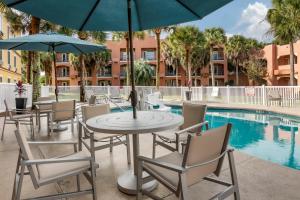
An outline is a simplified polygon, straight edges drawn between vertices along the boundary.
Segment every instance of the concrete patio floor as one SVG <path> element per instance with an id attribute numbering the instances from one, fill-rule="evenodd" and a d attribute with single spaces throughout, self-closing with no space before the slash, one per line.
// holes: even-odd
<path id="1" fill-rule="evenodd" d="M 235 150 L 235 158 L 240 189 L 241 199 L 246 200 L 300 200 L 300 195 L 299 187 L 300 181 L 300 171 L 285 167 L 247 155 Z M 100 166 L 97 170 L 97 191 L 99 200 L 126 200 L 135 199 L 135 197 L 126 195 L 118 191 L 116 182 L 119 175 L 126 171 L 130 166 L 127 165 L 125 146 L 117 146 L 111 154 L 108 149 L 96 152 L 96 161 Z M 0 200 L 6 200 L 11 199 L 11 195 L 18 152 L 18 148 L 14 134 L 15 126 L 11 125 L 7 125 L 5 132 L 5 138 L 3 142 L 0 142 Z M 22 198 L 26 198 L 55 193 L 61 190 L 70 191 L 76 187 L 75 178 L 67 179 L 57 185 L 44 186 L 37 190 L 35 190 L 29 177 L 25 177 L 22 192 Z M 207 199 L 223 187 L 204 181 L 191 187 L 190 192 L 192 199 Z M 41 153 L 47 157 L 52 157 L 74 151 L 72 146 L 46 146 L 33 149 L 36 156 L 40 157 Z M 66 132 L 55 133 L 48 139 L 46 132 L 46 126 L 43 126 L 40 134 L 37 133 L 37 140 L 77 140 L 77 133 L 72 134 L 69 128 Z M 151 156 L 152 150 L 152 138 L 151 134 L 145 134 L 140 136 L 141 155 Z M 177 199 L 167 189 L 160 185 L 154 192 L 160 196 L 170 200 Z M 223 167 L 221 178 L 229 180 L 229 173 L 227 159 Z M 168 151 L 158 147 L 158 156 L 168 153 Z M 85 179 L 81 176 L 82 182 L 87 188 L 89 185 Z M 82 196 L 74 199 L 91 199 L 91 196 Z M 22 131 L 27 132 L 28 126 L 21 126 Z M 1 117 L 0 124 L 1 131 L 3 124 L 3 118 Z"/>

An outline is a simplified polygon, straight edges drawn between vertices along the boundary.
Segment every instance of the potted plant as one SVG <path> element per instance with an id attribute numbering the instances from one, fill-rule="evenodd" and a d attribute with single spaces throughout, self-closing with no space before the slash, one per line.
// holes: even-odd
<path id="1" fill-rule="evenodd" d="M 22 81 L 18 81 L 16 84 L 15 92 L 17 93 L 17 97 L 15 99 L 16 104 L 16 108 L 17 110 L 26 109 L 27 99 L 26 97 L 22 97 L 26 90 L 25 86 L 23 85 Z M 21 112 L 17 112 L 17 114 L 23 113 Z"/>
<path id="2" fill-rule="evenodd" d="M 189 79 L 188 84 L 188 86 L 189 90 L 185 92 L 186 98 L 187 101 L 191 101 L 192 93 L 191 86 L 191 82 Z"/>

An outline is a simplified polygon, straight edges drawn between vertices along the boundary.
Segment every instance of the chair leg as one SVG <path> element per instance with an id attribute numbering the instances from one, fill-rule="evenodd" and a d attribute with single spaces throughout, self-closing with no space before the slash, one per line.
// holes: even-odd
<path id="1" fill-rule="evenodd" d="M 180 195 L 179 199 L 182 200 L 188 200 L 190 199 L 188 193 L 187 189 L 186 176 L 183 172 L 181 175 L 180 173 L 180 182 L 181 188 Z"/>
<path id="2" fill-rule="evenodd" d="M 95 174 L 96 176 L 95 168 L 95 164 L 93 160 L 91 162 L 90 160 L 91 166 L 91 174 L 92 184 L 93 196 L 93 200 L 97 200 L 97 193 L 96 189 Z"/>
<path id="3" fill-rule="evenodd" d="M 17 188 L 16 193 L 15 200 L 20 200 L 21 191 L 23 180 L 24 175 L 25 167 L 23 164 L 21 167 L 21 171 L 19 179 L 17 184 Z"/>
<path id="4" fill-rule="evenodd" d="M 113 150 L 113 138 L 111 136 L 110 141 L 110 151 L 112 154 Z"/>
<path id="5" fill-rule="evenodd" d="M 152 158 L 155 159 L 156 155 L 156 136 L 153 132 L 152 134 L 153 136 L 153 147 L 152 154 Z"/>
<path id="6" fill-rule="evenodd" d="M 30 118 L 30 122 L 31 136 L 34 141 L 35 139 L 35 135 L 34 128 L 34 124 L 33 117 Z"/>
<path id="7" fill-rule="evenodd" d="M 80 184 L 80 175 L 77 175 L 76 178 L 77 187 L 77 191 L 80 192 L 81 191 Z"/>
<path id="8" fill-rule="evenodd" d="M 130 143 L 130 139 L 128 133 L 126 136 L 126 141 L 127 155 L 127 161 L 130 166 L 131 163 L 131 156 Z"/>
<path id="9" fill-rule="evenodd" d="M 3 127 L 2 130 L 1 141 L 3 141 L 4 137 L 4 133 L 6 122 L 6 114 L 4 117 Z"/>
<path id="10" fill-rule="evenodd" d="M 13 187 L 12 200 L 14 200 L 16 196 L 17 181 L 17 177 L 19 172 L 20 167 L 21 155 L 21 151 L 20 149 L 19 154 L 17 164 L 15 172 L 15 176 L 14 183 Z"/>
<path id="11" fill-rule="evenodd" d="M 74 119 L 71 119 L 71 131 L 73 135 L 74 133 Z"/>
<path id="12" fill-rule="evenodd" d="M 142 199 L 142 190 L 141 192 L 142 186 L 142 162 L 140 161 L 138 161 L 137 177 L 137 191 L 136 200 L 138 200 Z"/>
<path id="13" fill-rule="evenodd" d="M 234 190 L 234 199 L 236 200 L 240 200 L 240 196 L 238 183 L 236 171 L 235 164 L 234 160 L 233 151 L 229 151 L 228 153 L 229 165 L 232 182 L 232 186 L 233 185 L 235 189 Z"/>

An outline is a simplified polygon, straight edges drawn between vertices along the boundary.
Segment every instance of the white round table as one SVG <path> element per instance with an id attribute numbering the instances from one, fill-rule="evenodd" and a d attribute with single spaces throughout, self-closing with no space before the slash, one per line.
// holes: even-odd
<path id="1" fill-rule="evenodd" d="M 137 157 L 139 154 L 139 134 L 156 132 L 163 131 L 177 127 L 183 124 L 183 117 L 179 115 L 168 112 L 150 111 L 137 111 L 137 119 L 133 119 L 132 112 L 126 112 L 112 113 L 91 118 L 92 119 L 87 120 L 86 124 L 88 128 L 96 132 L 106 133 L 113 134 L 132 134 L 133 138 L 133 159 L 134 163 L 133 170 L 129 170 L 118 178 L 118 186 L 119 190 L 127 194 L 136 194 L 136 189 L 137 161 Z M 158 182 L 154 181 L 151 181 L 143 185 L 143 189 L 150 191 L 156 188 Z"/>

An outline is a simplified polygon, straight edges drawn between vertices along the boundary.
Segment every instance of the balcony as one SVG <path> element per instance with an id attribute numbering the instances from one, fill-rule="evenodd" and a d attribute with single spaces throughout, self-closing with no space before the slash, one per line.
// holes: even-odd
<path id="1" fill-rule="evenodd" d="M 112 73 L 110 72 L 99 72 L 101 73 L 97 73 L 97 77 L 112 77 Z"/>
<path id="2" fill-rule="evenodd" d="M 126 77 L 127 73 L 125 70 L 122 70 L 120 73 L 120 77 Z"/>
<path id="3" fill-rule="evenodd" d="M 176 76 L 176 71 L 166 71 L 165 74 L 165 76 Z"/>
<path id="4" fill-rule="evenodd" d="M 62 58 L 57 58 L 56 61 L 58 63 L 68 63 L 69 61 L 68 57 L 60 57 Z"/>

